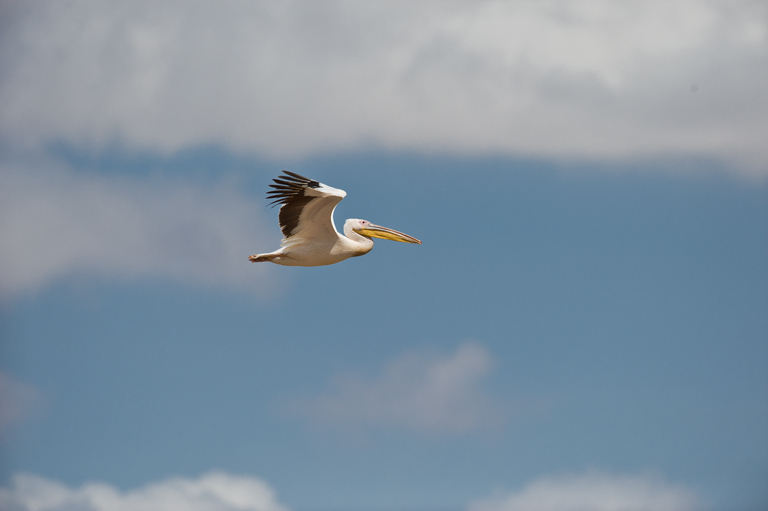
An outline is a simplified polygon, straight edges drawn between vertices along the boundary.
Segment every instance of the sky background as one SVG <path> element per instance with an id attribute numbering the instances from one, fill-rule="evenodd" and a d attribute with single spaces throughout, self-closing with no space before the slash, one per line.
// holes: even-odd
<path id="1" fill-rule="evenodd" d="M 631 511 L 756 511 L 768 508 L 768 64 L 768 9 L 764 1 L 677 1 L 634 2 L 61 2 L 11 1 L 0 3 L 0 506 L 10 511 L 245 510 L 276 511 Z M 247 255 L 275 250 L 281 241 L 276 212 L 263 198 L 270 182 L 284 168 L 348 192 L 335 212 L 337 227 L 347 218 L 363 218 L 419 237 L 423 246 L 377 241 L 372 253 L 330 267 L 300 268 L 248 263 Z"/>

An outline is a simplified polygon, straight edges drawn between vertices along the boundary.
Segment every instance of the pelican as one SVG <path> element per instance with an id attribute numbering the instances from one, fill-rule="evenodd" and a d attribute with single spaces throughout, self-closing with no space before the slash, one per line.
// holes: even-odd
<path id="1" fill-rule="evenodd" d="M 356 219 L 347 219 L 344 225 L 344 235 L 337 232 L 333 220 L 333 212 L 336 206 L 346 195 L 345 191 L 328 186 L 295 173 L 284 170 L 283 174 L 273 180 L 275 184 L 269 184 L 273 189 L 268 192 L 266 200 L 273 200 L 270 205 L 282 204 L 279 211 L 279 224 L 284 237 L 278 250 L 268 253 L 248 256 L 251 262 L 268 262 L 289 266 L 318 266 L 334 264 L 352 257 L 366 255 L 373 247 L 373 237 L 409 243 L 422 244 L 420 240 L 395 230 L 373 224 L 366 220 Z"/>

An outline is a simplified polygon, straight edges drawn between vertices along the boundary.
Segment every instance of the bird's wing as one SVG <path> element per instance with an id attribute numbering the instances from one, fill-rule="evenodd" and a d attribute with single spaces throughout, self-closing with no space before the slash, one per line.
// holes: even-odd
<path id="1" fill-rule="evenodd" d="M 274 189 L 267 193 L 268 200 L 273 200 L 270 205 L 281 204 L 279 215 L 279 222 L 285 241 L 292 237 L 299 236 L 305 239 L 312 239 L 317 240 L 324 239 L 336 241 L 338 235 L 333 222 L 333 211 L 338 203 L 346 196 L 346 192 L 328 186 L 295 173 L 283 170 L 284 174 L 273 180 L 275 184 L 268 185 Z"/>

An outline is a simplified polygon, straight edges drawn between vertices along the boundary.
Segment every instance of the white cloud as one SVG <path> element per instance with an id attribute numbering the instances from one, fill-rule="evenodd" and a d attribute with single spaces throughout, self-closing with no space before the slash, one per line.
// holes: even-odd
<path id="1" fill-rule="evenodd" d="M 248 255 L 278 244 L 280 235 L 262 226 L 263 202 L 251 200 L 237 190 L 236 183 L 223 182 L 215 185 L 194 185 L 181 180 L 88 175 L 61 168 L 35 169 L 3 166 L 0 170 L 0 275 L 0 295 L 6 298 L 35 291 L 61 278 L 76 274 L 121 279 L 141 277 L 157 277 L 198 284 L 266 292 L 271 290 L 266 268 L 247 262 Z"/>
<path id="2" fill-rule="evenodd" d="M 613 475 L 593 471 L 585 474 L 569 475 L 536 480 L 517 492 L 496 496 L 469 505 L 469 511 L 677 511 L 692 511 L 701 508 L 701 502 L 691 490 L 679 485 L 671 485 L 656 477 L 643 475 Z"/>
<path id="3" fill-rule="evenodd" d="M 18 2 L 6 7 L 0 50 L 0 105 L 0 136 L 8 147 L 40 148 L 49 141 L 62 141 L 96 150 L 116 141 L 128 147 L 169 152 L 203 143 L 218 143 L 230 149 L 283 157 L 371 146 L 403 150 L 516 153 L 554 157 L 617 157 L 680 152 L 738 158 L 768 173 L 768 149 L 763 139 L 768 127 L 768 7 L 761 1 L 712 2 L 705 0 L 614 2 L 609 0 L 504 2 L 490 0 L 467 2 L 102 2 Z"/>
<path id="4" fill-rule="evenodd" d="M 10 511 L 145 511 L 168 510 L 203 511 L 287 511 L 286 507 L 278 502 L 274 491 L 260 479 L 246 476 L 236 476 L 221 472 L 213 472 L 196 479 L 172 478 L 129 491 L 123 492 L 107 484 L 97 483 L 86 484 L 79 488 L 73 489 L 54 481 L 30 474 L 14 475 L 10 487 L 0 488 L 0 508 Z"/>
<path id="5" fill-rule="evenodd" d="M 486 395 L 481 386 L 493 363 L 491 356 L 483 346 L 475 343 L 464 343 L 450 356 L 431 356 L 424 353 L 409 352 L 389 363 L 377 377 L 344 376 L 336 378 L 323 394 L 297 406 L 300 412 L 320 423 L 345 425 L 355 427 L 395 427 L 427 432 L 460 433 L 497 423 L 503 414 L 501 407 Z"/>
<path id="6" fill-rule="evenodd" d="M 13 426 L 22 422 L 39 409 L 43 401 L 41 394 L 34 388 L 20 381 L 1 371 L 0 372 L 0 437 Z"/>

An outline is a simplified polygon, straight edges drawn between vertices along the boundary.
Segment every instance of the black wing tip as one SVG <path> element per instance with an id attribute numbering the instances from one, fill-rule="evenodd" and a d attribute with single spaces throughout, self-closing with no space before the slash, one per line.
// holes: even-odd
<path id="1" fill-rule="evenodd" d="M 321 186 L 319 182 L 305 177 L 292 171 L 282 170 L 283 174 L 273 179 L 274 184 L 268 185 L 274 189 L 267 192 L 267 200 L 273 200 L 267 205 L 273 207 L 279 204 L 285 204 L 293 198 L 303 196 L 305 188 L 318 188 Z"/>
<path id="2" fill-rule="evenodd" d="M 294 172 L 286 170 L 282 170 L 282 172 L 291 178 L 304 182 L 311 182 L 312 180 L 306 177 Z"/>
<path id="3" fill-rule="evenodd" d="M 283 170 L 284 175 L 279 177 L 286 180 L 289 180 L 291 184 L 295 183 L 311 188 L 319 188 L 320 184 L 318 181 L 311 179 L 294 172 Z M 273 181 L 278 182 L 278 178 Z"/>

